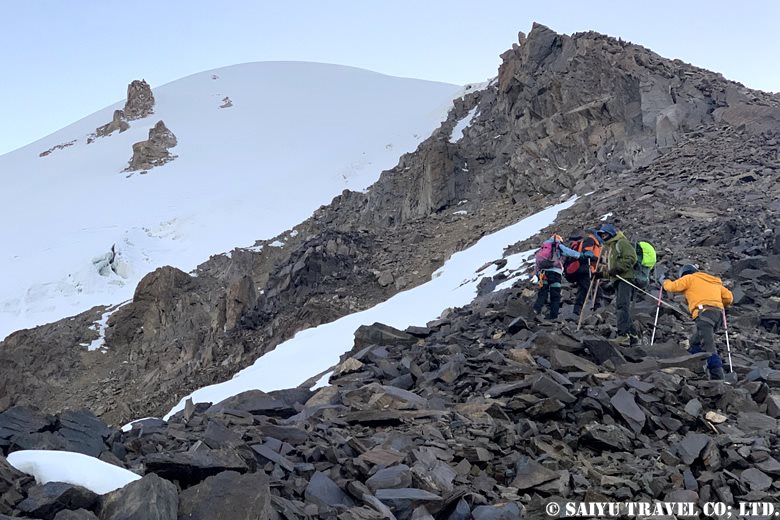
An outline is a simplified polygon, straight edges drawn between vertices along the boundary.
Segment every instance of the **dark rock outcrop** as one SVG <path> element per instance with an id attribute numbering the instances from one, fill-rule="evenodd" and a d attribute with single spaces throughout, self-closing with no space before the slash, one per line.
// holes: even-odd
<path id="1" fill-rule="evenodd" d="M 177 157 L 169 152 L 169 149 L 175 147 L 177 144 L 176 136 L 167 128 L 162 120 L 156 123 L 154 127 L 149 130 L 148 140 L 133 143 L 133 155 L 130 160 L 128 167 L 123 171 L 145 171 L 164 164 L 173 160 Z"/>
<path id="2" fill-rule="evenodd" d="M 88 139 L 88 143 L 93 142 L 95 138 L 108 136 L 117 131 L 121 133 L 127 130 L 130 126 L 126 119 L 124 112 L 121 110 L 115 110 L 113 114 L 112 121 L 100 127 L 96 128 L 94 136 Z"/>
<path id="3" fill-rule="evenodd" d="M 134 80 L 128 85 L 127 92 L 127 98 L 123 112 L 125 117 L 130 121 L 144 118 L 153 113 L 155 101 L 151 88 L 145 80 Z"/>
<path id="4" fill-rule="evenodd" d="M 70 141 L 56 145 L 40 153 L 39 152 L 39 157 L 44 157 L 48 156 L 54 152 L 60 150 L 67 148 L 76 144 L 77 140 L 76 139 Z"/>

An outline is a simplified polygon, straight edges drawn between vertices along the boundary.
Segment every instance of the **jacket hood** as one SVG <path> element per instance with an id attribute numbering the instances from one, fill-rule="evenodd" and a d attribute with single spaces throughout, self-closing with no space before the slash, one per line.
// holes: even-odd
<path id="1" fill-rule="evenodd" d="M 613 243 L 619 240 L 624 239 L 626 238 L 623 232 L 622 231 L 618 231 L 616 235 L 606 241 L 607 244 Z"/>
<path id="2" fill-rule="evenodd" d="M 706 282 L 721 285 L 723 281 L 718 277 L 714 276 L 704 272 L 698 272 L 690 274 L 685 276 L 691 276 Z"/>

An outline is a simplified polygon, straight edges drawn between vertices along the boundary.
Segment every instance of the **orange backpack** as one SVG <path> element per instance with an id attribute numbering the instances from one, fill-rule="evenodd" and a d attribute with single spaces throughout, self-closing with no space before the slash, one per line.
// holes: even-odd
<path id="1" fill-rule="evenodd" d="M 600 257 L 602 247 L 597 237 L 592 234 L 588 234 L 585 238 L 578 239 L 571 242 L 569 247 L 581 253 L 584 251 L 591 251 L 596 258 Z M 564 268 L 564 273 L 568 281 L 573 282 L 577 277 L 586 272 L 588 263 L 579 259 L 568 258 Z M 591 273 L 595 273 L 596 269 L 596 262 L 591 262 L 589 266 Z M 592 244 L 588 246 L 583 246 L 587 238 L 591 239 Z"/>

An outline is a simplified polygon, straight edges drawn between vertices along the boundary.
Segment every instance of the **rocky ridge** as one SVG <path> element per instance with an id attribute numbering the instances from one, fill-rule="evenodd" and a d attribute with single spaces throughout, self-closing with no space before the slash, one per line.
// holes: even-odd
<path id="1" fill-rule="evenodd" d="M 97 499 L 68 502 L 55 499 L 66 491 L 81 497 L 85 491 L 61 483 L 56 496 L 11 469 L 5 469 L 1 514 L 86 508 L 83 518 L 126 518 L 144 497 L 157 496 L 155 518 L 337 518 L 342 519 L 417 518 L 546 518 L 545 505 L 551 501 L 683 501 L 702 507 L 705 502 L 776 502 L 780 497 L 780 464 L 776 456 L 780 443 L 780 364 L 774 356 L 735 356 L 741 379 L 736 385 L 707 381 L 703 374 L 704 354 L 688 355 L 676 340 L 638 348 L 617 348 L 589 327 L 583 335 L 571 325 L 536 322 L 520 287 L 485 294 L 436 321 L 401 331 L 379 324 L 356 330 L 354 348 L 345 354 L 326 387 L 316 392 L 300 388 L 271 392 L 249 391 L 218 403 L 191 403 L 167 423 L 154 418 L 140 421 L 128 433 L 109 428 L 86 410 L 51 417 L 24 407 L 14 407 L 0 414 L 0 446 L 4 454 L 25 448 L 65 449 L 91 454 L 144 475 L 143 479 Z M 594 315 L 609 322 L 613 317 L 608 309 Z"/>
<path id="2" fill-rule="evenodd" d="M 272 241 L 261 241 L 253 248 L 216 256 L 199 267 L 196 278 L 169 268 L 152 274 L 139 285 L 134 301 L 112 315 L 106 337 L 109 353 L 94 356 L 73 347 L 92 333 L 85 328 L 103 309 L 95 309 L 69 322 L 22 331 L 8 338 L 0 351 L 5 366 L 16 367 L 7 377 L 6 404 L 36 403 L 52 411 L 83 403 L 114 424 L 133 417 L 164 412 L 182 395 L 199 386 L 223 380 L 299 330 L 372 306 L 398 291 L 422 283 L 452 253 L 469 245 L 483 235 L 501 228 L 543 208 L 558 197 L 634 182 L 638 191 L 650 175 L 641 170 L 668 160 L 669 175 L 685 163 L 702 163 L 698 148 L 689 157 L 677 153 L 685 140 L 698 135 L 703 144 L 729 129 L 742 133 L 725 141 L 720 159 L 735 168 L 743 166 L 731 157 L 743 148 L 740 140 L 753 139 L 765 155 L 766 184 L 777 178 L 769 133 L 778 112 L 778 98 L 727 81 L 717 74 L 663 58 L 639 46 L 593 33 L 564 36 L 538 25 L 504 56 L 497 80 L 484 89 L 457 99 L 448 119 L 416 152 L 406 155 L 366 193 L 345 192 L 281 239 L 284 247 L 271 247 Z M 566 224 L 571 231 L 629 201 L 636 195 L 609 189 L 614 198 L 606 201 L 602 192 L 584 198 L 574 207 L 583 209 L 576 222 Z M 450 132 L 472 109 L 477 112 L 462 139 L 451 143 Z M 19 373 L 40 371 L 52 364 L 61 367 L 56 378 L 20 378 Z M 648 218 L 642 213 L 631 225 L 642 234 Z M 660 215 L 667 200 L 652 201 Z M 672 225 L 665 236 L 675 236 Z"/>

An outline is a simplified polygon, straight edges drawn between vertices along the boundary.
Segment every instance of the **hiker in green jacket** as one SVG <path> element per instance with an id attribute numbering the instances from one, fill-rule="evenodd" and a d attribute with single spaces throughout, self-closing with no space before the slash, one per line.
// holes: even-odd
<path id="1" fill-rule="evenodd" d="M 597 232 L 605 243 L 606 253 L 606 264 L 603 274 L 609 278 L 616 290 L 616 299 L 617 334 L 616 343 L 628 346 L 637 343 L 639 338 L 633 325 L 633 313 L 632 308 L 633 294 L 634 288 L 624 281 L 619 279 L 618 276 L 630 282 L 634 281 L 634 269 L 637 259 L 635 248 L 622 232 L 617 229 L 612 223 L 603 224 Z"/>

